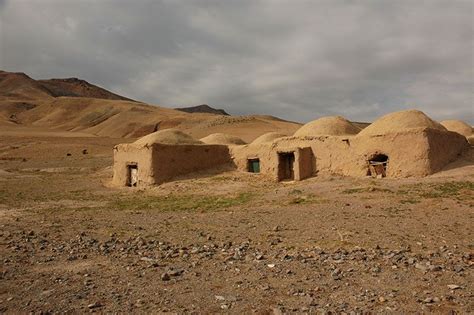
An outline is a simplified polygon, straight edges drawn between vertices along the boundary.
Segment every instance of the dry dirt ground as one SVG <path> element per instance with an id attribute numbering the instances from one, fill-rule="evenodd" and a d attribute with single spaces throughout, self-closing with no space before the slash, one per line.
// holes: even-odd
<path id="1" fill-rule="evenodd" d="M 147 190 L 109 187 L 113 145 L 124 140 L 103 138 L 55 137 L 45 133 L 41 137 L 9 136 L 0 136 L 0 252 L 1 256 L 0 291 L 0 313 L 27 313 L 140 312 L 268 314 L 295 313 L 410 313 L 414 312 L 467 313 L 474 312 L 473 283 L 473 218 L 474 172 L 472 158 L 443 173 L 419 180 L 414 179 L 384 180 L 317 177 L 296 183 L 274 183 L 256 175 L 228 171 L 202 175 L 197 179 L 185 178 Z"/>

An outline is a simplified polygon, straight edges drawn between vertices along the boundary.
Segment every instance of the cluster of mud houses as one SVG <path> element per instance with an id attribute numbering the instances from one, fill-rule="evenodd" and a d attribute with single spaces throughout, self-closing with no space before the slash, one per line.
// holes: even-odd
<path id="1" fill-rule="evenodd" d="M 379 177 L 420 177 L 435 173 L 457 158 L 470 146 L 466 136 L 454 131 L 431 119 L 420 111 L 409 110 L 388 114 L 362 129 L 340 116 L 324 117 L 305 124 L 291 136 L 275 133 L 264 134 L 248 144 L 238 138 L 223 134 L 214 134 L 198 140 L 178 130 L 168 129 L 149 134 L 133 143 L 117 145 L 114 149 L 114 174 L 113 183 L 117 186 L 142 186 L 157 185 L 174 179 L 179 176 L 222 167 L 230 167 L 246 172 L 259 173 L 277 181 L 300 180 L 322 174 L 333 174 L 358 177 L 368 176 Z"/>

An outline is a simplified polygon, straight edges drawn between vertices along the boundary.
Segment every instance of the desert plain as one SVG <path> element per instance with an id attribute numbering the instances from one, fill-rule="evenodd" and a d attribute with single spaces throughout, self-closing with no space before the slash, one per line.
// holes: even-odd
<path id="1" fill-rule="evenodd" d="M 177 127 L 198 138 L 216 132 L 228 133 L 249 141 L 268 131 L 292 133 L 301 125 L 266 116 L 233 117 L 202 113 L 187 113 L 119 100 L 72 96 L 38 95 L 45 91 L 23 77 L 19 79 L 3 73 L 3 93 L 0 132 L 0 251 L 2 262 L 0 270 L 0 312 L 5 313 L 201 313 L 270 314 L 301 313 L 470 313 L 474 311 L 473 282 L 474 149 L 470 149 L 441 171 L 423 178 L 358 178 L 338 176 L 317 176 L 297 182 L 278 183 L 256 174 L 224 168 L 177 178 L 170 182 L 150 188 L 111 186 L 114 145 L 131 142 L 159 127 Z M 139 119 L 139 112 L 148 111 L 145 119 Z"/>

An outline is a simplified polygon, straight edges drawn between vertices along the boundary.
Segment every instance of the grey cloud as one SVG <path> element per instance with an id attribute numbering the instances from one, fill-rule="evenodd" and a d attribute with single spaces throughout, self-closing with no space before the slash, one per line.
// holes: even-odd
<path id="1" fill-rule="evenodd" d="M 474 77 L 473 26 L 473 1 L 395 1 L 383 0 L 347 1 L 343 0 L 297 1 L 220 1 L 216 0 L 180 1 L 108 1 L 36 0 L 0 1 L 0 68 L 13 71 L 23 71 L 37 78 L 77 76 L 129 97 L 168 107 L 193 105 L 207 103 L 236 114 L 270 114 L 291 120 L 307 121 L 323 115 L 339 114 L 354 120 L 367 121 L 389 112 L 412 107 L 420 108 L 436 119 L 459 118 L 474 123 L 473 96 Z"/>

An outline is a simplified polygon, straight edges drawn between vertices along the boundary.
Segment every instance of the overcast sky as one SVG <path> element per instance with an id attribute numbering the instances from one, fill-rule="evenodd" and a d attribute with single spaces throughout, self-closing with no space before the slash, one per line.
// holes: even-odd
<path id="1" fill-rule="evenodd" d="M 474 51 L 473 16 L 474 0 L 380 0 L 352 1 L 346 0 L 272 1 L 136 0 L 0 0 L 0 69 L 26 73 L 35 78 L 78 77 L 122 95 L 153 104 L 169 107 L 191 106 L 204 103 L 224 109 L 232 114 L 271 114 L 287 119 L 305 122 L 324 115 L 342 115 L 352 120 L 368 121 L 388 112 L 417 107 L 436 119 L 459 118 L 474 124 Z"/>

